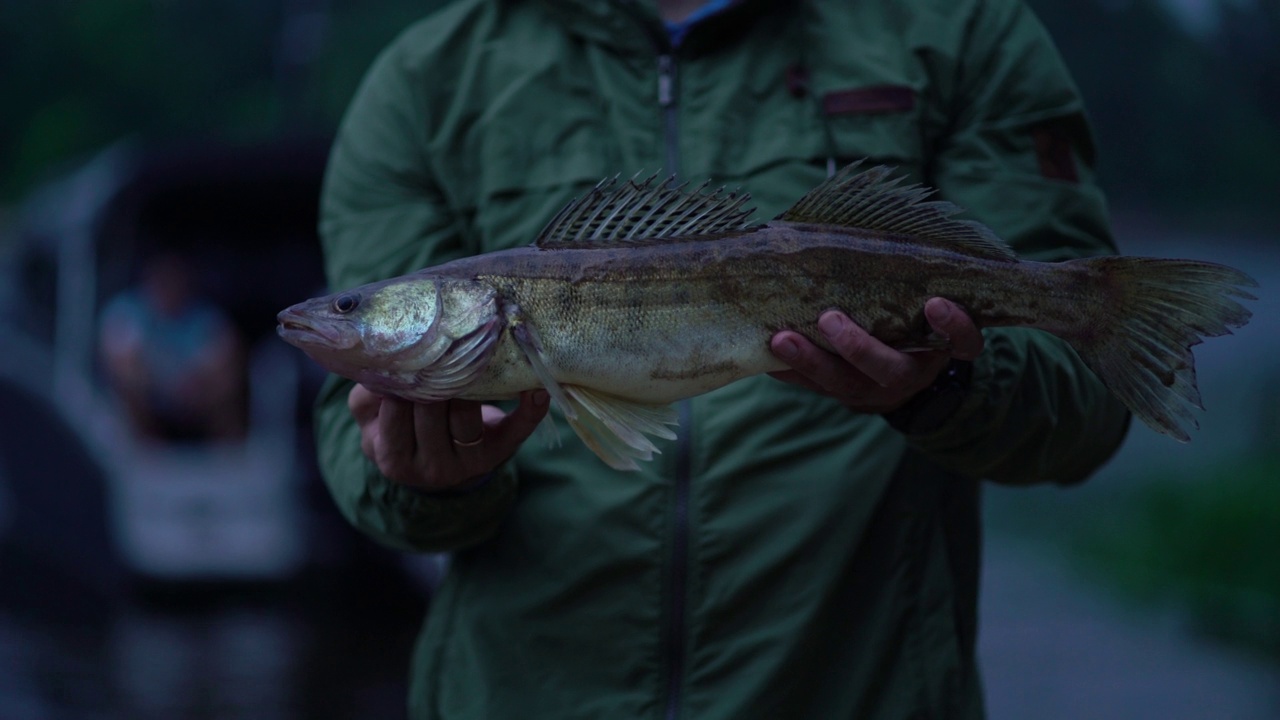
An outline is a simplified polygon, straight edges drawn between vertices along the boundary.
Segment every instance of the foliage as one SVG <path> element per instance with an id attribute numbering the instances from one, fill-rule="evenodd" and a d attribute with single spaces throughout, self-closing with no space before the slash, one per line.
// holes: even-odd
<path id="1" fill-rule="evenodd" d="M 0 201 L 17 198 L 52 165 L 74 159 L 128 134 L 156 138 L 183 136 L 265 139 L 279 134 L 329 135 L 372 56 L 400 29 L 448 0 L 281 0 L 272 3 L 259 0 L 51 0 L 40 2 L 0 2 L 0 93 L 7 109 L 0 116 Z M 1157 211 L 1201 214 L 1205 219 L 1279 212 L 1272 197 L 1280 179 L 1280 42 L 1280 2 L 1221 2 L 1221 21 L 1212 33 L 1192 37 L 1169 17 L 1161 0 L 1028 0 L 1054 35 L 1085 96 L 1099 136 L 1102 180 L 1117 204 L 1138 205 Z M 307 54 L 307 18 L 327 20 L 310 26 L 317 51 Z"/>
<path id="2" fill-rule="evenodd" d="M 1210 477 L 1198 472 L 1195 483 L 1168 477 L 1142 484 L 1144 489 L 1127 501 L 1108 526 L 1095 525 L 1084 532 L 1080 550 L 1088 564 L 1136 599 L 1180 606 L 1209 632 L 1264 650 L 1280 658 L 1280 456 L 1268 456 L 1222 466 Z"/>
<path id="3" fill-rule="evenodd" d="M 1275 188 L 1280 187 L 1280 75 L 1280 2 L 1221 2 L 1222 22 L 1202 36 L 1194 36 L 1175 22 L 1160 0 L 1027 0 L 1052 33 L 1085 98 L 1097 134 L 1100 151 L 1100 180 L 1117 203 L 1171 213 L 1200 215 L 1206 223 L 1251 214 L 1275 222 Z"/>
<path id="4" fill-rule="evenodd" d="M 188 136 L 250 140 L 285 134 L 331 134 L 350 95 L 374 55 L 398 30 L 441 4 L 443 0 L 380 0 L 368 4 L 350 0 L 283 0 L 277 3 L 248 0 L 164 2 L 160 0 L 52 0 L 40 3 L 0 1 L 0 95 L 5 98 L 6 111 L 0 114 L 0 199 L 14 199 L 45 174 L 49 166 L 75 159 L 129 134 L 154 139 Z M 305 57 L 307 39 L 305 29 L 319 40 L 317 57 Z"/>

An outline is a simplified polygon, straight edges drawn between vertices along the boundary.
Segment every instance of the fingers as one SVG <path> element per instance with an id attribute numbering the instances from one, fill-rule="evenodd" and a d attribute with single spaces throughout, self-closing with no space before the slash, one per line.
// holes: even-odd
<path id="1" fill-rule="evenodd" d="M 910 380 L 916 369 L 914 361 L 909 355 L 894 350 L 873 337 L 842 313 L 835 311 L 828 311 L 819 317 L 819 328 L 841 357 L 881 387 L 895 387 L 903 385 Z"/>
<path id="2" fill-rule="evenodd" d="M 350 412 L 359 425 L 363 426 L 377 416 L 379 406 L 381 402 L 381 398 L 361 384 L 356 384 L 348 394 L 348 407 Z"/>
<path id="3" fill-rule="evenodd" d="M 783 330 L 773 338 L 771 349 L 792 367 L 793 371 L 782 371 L 783 376 L 778 379 L 846 399 L 857 399 L 864 395 L 873 382 L 865 374 L 838 355 L 823 350 L 798 333 Z"/>
<path id="4" fill-rule="evenodd" d="M 480 445 L 484 438 L 485 429 L 481 409 L 481 403 L 457 399 L 448 401 L 448 425 L 451 442 L 458 451 L 474 448 Z"/>
<path id="5" fill-rule="evenodd" d="M 491 447 L 493 457 L 497 458 L 495 466 L 511 457 L 519 447 L 535 430 L 548 411 L 549 403 L 548 394 L 542 390 L 521 393 L 519 406 L 512 412 L 494 420 L 488 427 L 485 443 Z"/>
<path id="6" fill-rule="evenodd" d="M 470 477 L 486 474 L 510 458 L 524 441 L 530 436 L 547 412 L 548 400 L 546 391 L 522 392 L 519 406 L 510 413 L 503 413 L 499 408 L 470 401 L 456 400 L 449 401 L 448 425 L 450 429 L 448 441 L 453 455 L 461 466 L 461 474 Z"/>
<path id="7" fill-rule="evenodd" d="M 375 456 L 374 444 L 378 434 L 376 421 L 381 404 L 381 397 L 373 393 L 364 386 L 357 383 L 348 394 L 348 405 L 349 411 L 357 423 L 361 433 L 361 450 L 364 455 L 372 460 Z"/>
<path id="8" fill-rule="evenodd" d="M 372 442 L 373 452 L 371 458 L 385 476 L 398 482 L 411 483 L 416 479 L 417 469 L 415 461 L 419 445 L 415 422 L 415 403 L 397 398 L 384 397 L 375 422 L 376 434 Z"/>
<path id="9" fill-rule="evenodd" d="M 415 403 L 413 420 L 417 448 L 421 456 L 426 460 L 451 457 L 455 454 L 455 447 L 452 441 L 453 436 L 451 432 L 453 406 L 453 400 L 427 403 Z M 478 433 L 472 433 L 471 438 L 477 437 Z M 462 410 L 471 410 L 464 405 Z"/>
<path id="10" fill-rule="evenodd" d="M 492 405 L 481 405 L 481 411 L 483 424 L 487 427 L 491 426 L 495 424 L 508 414 L 497 407 Z"/>
<path id="11" fill-rule="evenodd" d="M 776 378 L 830 395 L 859 412 L 885 412 L 900 406 L 933 381 L 949 361 L 951 351 L 903 353 L 882 343 L 838 311 L 828 311 L 819 318 L 818 326 L 835 353 L 824 350 L 797 333 L 788 330 L 777 333 L 771 341 L 772 351 L 791 366 L 791 370 L 772 373 Z M 941 301 L 943 305 L 935 303 L 931 312 L 945 332 L 960 342 L 962 354 L 981 352 L 981 335 L 965 314 L 948 301 Z"/>
<path id="12" fill-rule="evenodd" d="M 358 384 L 348 395 L 348 406 L 361 431 L 361 449 L 386 477 L 396 482 L 435 490 L 461 486 L 467 481 L 484 475 L 509 458 L 536 428 L 549 407 L 545 391 L 523 393 L 519 407 L 508 415 L 495 407 L 464 400 L 420 403 L 376 395 Z"/>
<path id="13" fill-rule="evenodd" d="M 926 319 L 935 332 L 949 340 L 951 345 L 951 356 L 961 360 L 973 361 L 983 350 L 984 340 L 980 330 L 968 315 L 960 308 L 952 302 L 942 298 L 933 298 L 926 302 L 924 309 Z"/>
<path id="14" fill-rule="evenodd" d="M 473 401 L 456 399 L 430 405 L 436 412 L 422 414 L 431 418 L 431 426 L 420 423 L 419 431 L 423 437 L 422 448 L 427 457 L 442 463 L 448 460 L 457 464 L 459 474 L 469 477 L 485 474 L 493 469 L 502 460 L 493 458 L 494 453 L 486 433 L 481 403 Z"/>

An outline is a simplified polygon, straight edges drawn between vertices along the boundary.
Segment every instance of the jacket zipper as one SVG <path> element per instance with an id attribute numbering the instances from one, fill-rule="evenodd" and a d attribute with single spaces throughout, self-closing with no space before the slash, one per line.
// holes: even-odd
<path id="1" fill-rule="evenodd" d="M 675 56 L 668 51 L 658 55 L 658 103 L 663 112 L 665 155 L 666 166 L 665 174 L 673 179 L 679 174 L 678 134 L 676 92 L 677 75 Z"/>
<path id="2" fill-rule="evenodd" d="M 677 720 L 680 714 L 686 647 L 686 618 L 688 559 L 690 537 L 689 508 L 691 477 L 692 406 L 689 399 L 678 402 L 679 425 L 677 430 L 672 507 L 672 538 L 664 639 L 667 661 L 665 720 Z M 678 140 L 677 69 L 674 54 L 668 49 L 662 49 L 658 57 L 658 101 L 663 115 L 666 173 L 674 184 L 680 173 Z"/>
<path id="3" fill-rule="evenodd" d="M 686 650 L 686 619 L 688 560 L 690 537 L 689 509 L 691 470 L 691 402 L 686 399 L 678 404 L 680 428 L 677 439 L 673 497 L 671 562 L 668 588 L 666 641 L 667 649 L 667 693 L 664 720 L 677 720 L 680 714 Z"/>

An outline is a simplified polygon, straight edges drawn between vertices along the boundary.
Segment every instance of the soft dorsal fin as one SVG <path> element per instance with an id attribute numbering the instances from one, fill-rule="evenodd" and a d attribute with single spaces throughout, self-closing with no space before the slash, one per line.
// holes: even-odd
<path id="1" fill-rule="evenodd" d="M 750 194 L 735 192 L 724 193 L 724 187 L 710 193 L 704 192 L 710 181 L 695 189 L 687 189 L 687 183 L 672 187 L 669 181 L 656 182 L 656 174 L 638 183 L 635 178 L 619 184 L 616 177 L 601 182 L 585 196 L 570 203 L 542 230 L 534 244 L 544 248 L 569 247 L 614 242 L 660 241 L 725 233 L 750 229 L 751 208 L 743 208 L 750 198 Z"/>
<path id="2" fill-rule="evenodd" d="M 925 243 L 978 257 L 1013 260 L 1017 257 L 993 232 L 980 223 L 951 218 L 962 210 L 950 202 L 925 200 L 935 191 L 917 184 L 899 187 L 902 177 L 891 177 L 893 170 L 882 165 L 861 170 L 862 162 L 855 162 L 810 191 L 777 219 L 790 222 L 835 225 L 877 231 L 891 235 L 908 236 L 911 241 Z"/>

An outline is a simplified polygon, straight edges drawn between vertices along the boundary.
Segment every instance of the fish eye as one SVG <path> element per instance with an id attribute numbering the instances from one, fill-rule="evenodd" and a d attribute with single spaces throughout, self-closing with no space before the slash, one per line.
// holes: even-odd
<path id="1" fill-rule="evenodd" d="M 337 297 L 333 302 L 332 307 L 335 313 L 344 314 L 352 312 L 357 308 L 360 302 L 360 295 L 353 293 L 347 293 Z"/>

